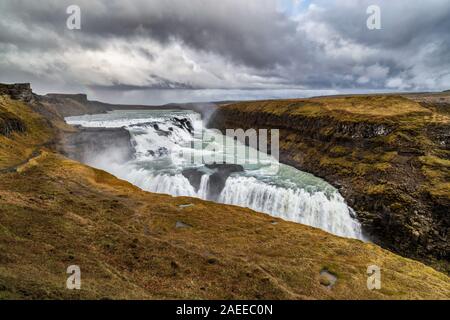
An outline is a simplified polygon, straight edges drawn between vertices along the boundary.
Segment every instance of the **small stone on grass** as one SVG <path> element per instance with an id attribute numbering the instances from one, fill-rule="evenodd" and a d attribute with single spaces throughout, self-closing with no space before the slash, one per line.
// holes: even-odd
<path id="1" fill-rule="evenodd" d="M 177 206 L 182 209 L 185 208 L 192 207 L 195 205 L 193 204 L 185 204 Z"/>
<path id="2" fill-rule="evenodd" d="M 176 226 L 174 227 L 179 228 L 191 228 L 192 226 L 181 221 L 177 221 L 176 224 Z"/>
<path id="3" fill-rule="evenodd" d="M 324 286 L 329 289 L 331 289 L 335 284 L 337 280 L 337 277 L 324 268 L 320 273 L 320 284 Z"/>

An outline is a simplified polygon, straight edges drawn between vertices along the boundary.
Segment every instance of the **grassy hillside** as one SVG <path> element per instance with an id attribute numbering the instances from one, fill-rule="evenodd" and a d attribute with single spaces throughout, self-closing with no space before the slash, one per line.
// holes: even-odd
<path id="1" fill-rule="evenodd" d="M 450 104 L 420 103 L 395 95 L 379 96 L 343 96 L 308 99 L 243 102 L 221 107 L 212 118 L 211 126 L 221 129 L 234 128 L 280 128 L 280 153 L 283 161 L 322 177 L 339 188 L 347 200 L 357 211 L 359 217 L 376 242 L 399 253 L 422 260 L 448 271 L 448 265 L 450 249 L 448 240 L 450 200 Z"/>
<path id="2" fill-rule="evenodd" d="M 163 299 L 167 298 L 220 299 L 411 299 L 450 299 L 450 283 L 448 277 L 420 263 L 396 255 L 371 244 L 340 238 L 310 227 L 283 221 L 243 208 L 221 205 L 190 198 L 177 198 L 145 192 L 102 171 L 96 170 L 70 160 L 40 145 L 51 138 L 50 131 L 41 125 L 42 117 L 32 112 L 27 105 L 3 98 L 3 108 L 27 124 L 27 131 L 1 138 L 13 147 L 3 149 L 1 157 L 14 160 L 3 161 L 3 165 L 14 165 L 15 169 L 0 174 L 0 299 L 35 299 L 48 298 L 83 299 L 88 298 Z M 82 273 L 82 290 L 76 291 L 65 290 L 66 269 L 70 265 L 79 265 Z M 375 264 L 382 268 L 382 290 L 370 292 L 366 286 L 366 268 Z M 25 163 L 16 165 L 28 157 L 26 152 L 20 158 L 14 159 L 15 145 L 21 150 L 36 148 L 38 152 Z M 334 275 L 338 278 L 330 289 L 328 281 L 321 276 L 322 270 Z"/>
<path id="3" fill-rule="evenodd" d="M 8 127 L 12 123 L 16 123 L 16 126 L 12 125 L 12 129 L 6 134 L 0 134 L 0 170 L 17 165 L 29 158 L 39 147 L 51 142 L 54 138 L 56 134 L 54 129 L 49 125 L 49 121 L 44 118 L 35 112 L 23 102 L 16 100 L 12 100 L 8 95 L 0 95 L 0 129 Z"/>

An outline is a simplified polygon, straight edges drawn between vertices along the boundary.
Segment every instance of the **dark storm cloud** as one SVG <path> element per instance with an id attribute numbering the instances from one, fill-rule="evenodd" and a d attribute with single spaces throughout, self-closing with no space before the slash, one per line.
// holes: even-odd
<path id="1" fill-rule="evenodd" d="M 78 41 L 85 41 L 82 45 L 93 46 L 110 38 L 148 37 L 163 43 L 178 39 L 186 45 L 196 49 L 222 54 L 236 62 L 259 68 L 269 67 L 279 63 L 288 64 L 293 57 L 285 52 L 294 52 L 298 55 L 308 51 L 308 47 L 303 47 L 296 30 L 296 23 L 277 11 L 273 1 L 259 0 L 246 4 L 236 0 L 218 2 L 210 0 L 170 1 L 164 0 L 142 1 L 79 1 L 82 10 L 83 28 Z M 2 11 L 10 18 L 19 19 L 30 29 L 40 27 L 63 36 L 70 36 L 65 27 L 66 16 L 65 9 L 75 1 L 44 1 L 45 5 L 41 2 L 19 0 L 7 1 L 3 5 Z M 10 33 L 3 36 L 1 40 L 11 41 L 13 28 Z M 40 46 L 32 38 L 28 40 L 35 46 Z M 41 46 L 47 46 L 47 42 Z"/>
<path id="2" fill-rule="evenodd" d="M 450 65 L 448 59 L 450 51 L 449 41 L 450 37 L 450 2 L 437 0 L 425 1 L 389 1 L 361 0 L 359 1 L 315 1 L 322 10 L 314 10 L 307 14 L 307 20 L 335 31 L 339 40 L 346 39 L 367 49 L 375 50 L 375 54 L 366 54 L 363 61 L 350 61 L 352 65 L 368 65 L 377 63 L 389 69 L 387 76 L 392 79 L 398 77 L 408 89 L 433 89 L 437 90 L 448 87 L 450 83 L 449 73 Z M 367 17 L 359 14 L 372 4 L 378 5 L 381 10 L 382 30 L 369 31 L 365 28 L 361 28 Z M 387 86 L 389 79 L 382 83 L 371 82 L 373 86 L 380 87 Z"/>
<path id="3" fill-rule="evenodd" d="M 107 88 L 118 91 L 154 89 L 239 89 L 244 88 L 275 89 L 324 88 L 337 89 L 360 88 L 368 89 L 437 90 L 450 87 L 450 39 L 450 2 L 446 0 L 419 1 L 413 0 L 308 1 L 309 5 L 305 5 L 302 0 L 293 1 L 298 5 L 297 10 L 281 10 L 288 0 L 197 0 L 71 1 L 47 0 L 43 1 L 3 0 L 0 5 L 0 81 L 11 79 L 44 79 L 43 83 L 52 83 L 69 87 Z M 82 12 L 82 30 L 71 31 L 66 28 L 66 8 L 72 4 L 80 5 Z M 382 29 L 370 31 L 366 28 L 367 7 L 373 4 L 381 6 Z"/>
<path id="4" fill-rule="evenodd" d="M 407 1 L 399 0 L 384 1 L 374 0 L 344 1 L 327 1 L 319 0 L 316 4 L 323 5 L 324 9 L 311 16 L 311 19 L 315 19 L 332 27 L 339 33 L 360 43 L 377 47 L 377 46 L 389 49 L 394 48 L 401 48 L 413 44 L 419 40 L 425 40 L 424 43 L 431 38 L 449 37 L 450 23 L 450 2 L 438 0 L 424 1 L 411 0 Z M 368 15 L 361 15 L 369 5 L 375 5 L 380 7 L 382 15 L 382 29 L 376 32 L 367 32 L 367 29 L 358 26 L 364 25 Z"/>

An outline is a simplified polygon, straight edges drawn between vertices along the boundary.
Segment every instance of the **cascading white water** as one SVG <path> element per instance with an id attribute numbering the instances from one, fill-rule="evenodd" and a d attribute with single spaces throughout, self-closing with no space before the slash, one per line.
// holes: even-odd
<path id="1" fill-rule="evenodd" d="M 157 175 L 149 175 L 141 170 L 142 171 L 134 171 L 130 172 L 127 176 L 127 180 L 144 190 L 157 193 L 170 194 L 174 196 L 188 196 L 195 197 L 198 195 L 187 179 L 180 174 L 174 175 L 163 174 Z"/>
<path id="2" fill-rule="evenodd" d="M 336 193 L 328 197 L 321 191 L 310 193 L 302 189 L 286 189 L 270 185 L 260 181 L 253 177 L 230 177 L 226 182 L 226 184 L 219 198 L 219 202 L 229 204 L 243 206 L 262 212 L 278 216 L 286 220 L 292 221 L 320 228 L 341 236 L 356 238 L 361 238 L 361 230 L 359 224 L 350 216 L 350 210 L 340 195 Z"/>
<path id="3" fill-rule="evenodd" d="M 249 208 L 291 221 L 313 226 L 343 237 L 363 239 L 360 223 L 352 217 L 352 211 L 338 191 L 321 179 L 282 164 L 276 174 L 270 173 L 265 166 L 244 166 L 245 171 L 234 173 L 226 179 L 224 188 L 214 199 L 210 199 L 211 175 L 216 171 L 206 169 L 203 163 L 190 163 L 185 157 L 177 156 L 180 151 L 194 154 L 199 151 L 192 148 L 191 143 L 195 138 L 192 134 L 192 128 L 202 128 L 200 115 L 191 111 L 116 111 L 105 114 L 66 118 L 68 123 L 90 127 L 125 127 L 130 133 L 135 150 L 135 160 L 125 163 L 112 163 L 108 155 L 94 155 L 88 164 L 110 172 L 121 178 L 130 182 L 146 191 L 169 194 L 175 196 L 190 196 Z M 200 171 L 201 177 L 197 190 L 182 173 L 184 169 L 193 167 Z M 215 143 L 227 138 L 220 135 Z"/>
<path id="4" fill-rule="evenodd" d="M 201 178 L 201 180 L 198 192 L 197 191 L 197 196 L 202 199 L 208 199 L 209 181 L 209 179 L 210 175 L 206 174 L 204 174 Z"/>

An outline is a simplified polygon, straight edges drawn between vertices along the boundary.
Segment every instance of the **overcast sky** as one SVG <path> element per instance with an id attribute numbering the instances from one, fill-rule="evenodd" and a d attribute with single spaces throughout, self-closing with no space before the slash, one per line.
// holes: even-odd
<path id="1" fill-rule="evenodd" d="M 172 102 L 241 99 L 246 98 L 295 97 L 343 92 L 443 90 L 450 89 L 450 0 L 444 0 L 172 0 L 39 0 L 0 0 L 0 82 L 30 82 L 37 93 L 58 92 L 87 92 L 90 98 L 116 102 L 155 104 Z M 66 26 L 67 6 L 77 4 L 81 9 L 81 30 L 69 30 Z M 369 30 L 365 22 L 369 16 L 366 12 L 368 5 L 378 5 L 381 9 L 381 30 Z"/>

